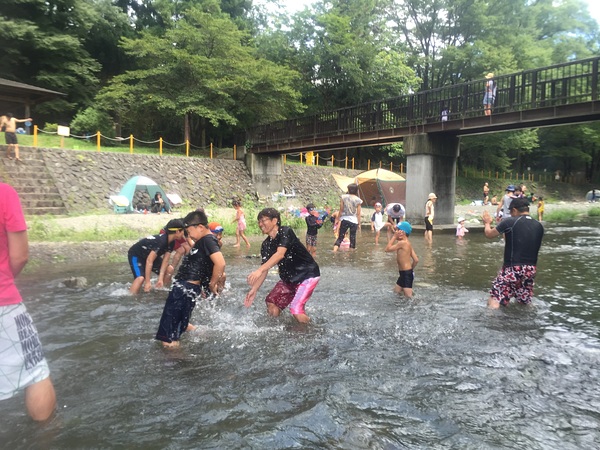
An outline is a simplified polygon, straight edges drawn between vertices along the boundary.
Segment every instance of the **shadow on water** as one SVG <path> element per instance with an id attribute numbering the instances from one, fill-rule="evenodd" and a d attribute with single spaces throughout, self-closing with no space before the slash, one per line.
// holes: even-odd
<path id="1" fill-rule="evenodd" d="M 597 448 L 600 442 L 599 336 L 600 320 L 597 277 L 600 269 L 599 222 L 583 222 L 568 226 L 549 226 L 541 254 L 534 308 L 511 307 L 498 312 L 485 309 L 488 288 L 502 261 L 503 242 L 486 240 L 480 232 L 472 232 L 460 243 L 451 235 L 435 235 L 433 247 L 427 247 L 419 233 L 410 238 L 420 259 L 413 300 L 401 299 L 391 291 L 397 275 L 394 258 L 372 243 L 372 234 L 363 231 L 357 252 L 330 253 L 331 233 L 320 233 L 318 258 L 323 277 L 306 309 L 314 321 L 307 326 L 296 324 L 287 312 L 279 319 L 267 318 L 264 304 L 258 297 L 252 309 L 244 309 L 245 278 L 259 263 L 259 259 L 245 256 L 245 250 L 225 248 L 229 289 L 220 299 L 200 302 L 192 317 L 199 330 L 184 337 L 180 351 L 165 351 L 153 339 L 167 293 L 163 291 L 132 297 L 127 294 L 130 273 L 126 264 L 94 264 L 29 275 L 18 282 L 41 335 L 57 389 L 59 409 L 56 419 L 42 428 L 25 418 L 22 397 L 3 401 L 0 428 L 4 448 L 458 448 Z M 86 276 L 88 286 L 67 289 L 59 280 L 69 276 Z M 260 293 L 262 299 L 278 276 L 271 274 Z"/>

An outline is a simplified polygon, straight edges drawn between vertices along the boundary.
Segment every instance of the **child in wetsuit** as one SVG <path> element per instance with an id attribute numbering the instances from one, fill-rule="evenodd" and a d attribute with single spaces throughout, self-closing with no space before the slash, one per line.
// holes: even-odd
<path id="1" fill-rule="evenodd" d="M 306 207 L 308 215 L 305 219 L 307 225 L 306 242 L 306 247 L 310 254 L 314 257 L 316 256 L 316 251 L 318 230 L 323 226 L 323 219 L 319 217 L 319 214 L 314 204 L 310 203 Z"/>
<path id="2" fill-rule="evenodd" d="M 408 237 L 412 231 L 411 225 L 407 222 L 401 222 L 397 225 L 397 229 L 385 249 L 386 252 L 396 252 L 396 256 L 399 272 L 399 277 L 393 290 L 397 293 L 403 293 L 405 297 L 412 297 L 413 291 L 414 269 L 417 265 L 419 260 L 410 243 Z"/>

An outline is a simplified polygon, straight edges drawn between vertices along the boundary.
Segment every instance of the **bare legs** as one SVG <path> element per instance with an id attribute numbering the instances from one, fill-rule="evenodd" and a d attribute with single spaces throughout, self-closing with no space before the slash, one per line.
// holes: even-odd
<path id="1" fill-rule="evenodd" d="M 25 389 L 25 403 L 28 413 L 33 420 L 38 421 L 44 421 L 50 418 L 56 408 L 56 394 L 52 383 L 49 377 L 48 378 L 29 386 Z"/>

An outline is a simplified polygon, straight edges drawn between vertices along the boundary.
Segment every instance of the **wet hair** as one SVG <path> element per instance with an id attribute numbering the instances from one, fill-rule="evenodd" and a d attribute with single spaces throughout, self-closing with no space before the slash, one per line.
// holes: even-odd
<path id="1" fill-rule="evenodd" d="M 183 219 L 185 227 L 200 224 L 208 228 L 208 219 L 205 212 L 196 210 L 190 213 Z"/>
<path id="2" fill-rule="evenodd" d="M 264 209 L 260 211 L 257 217 L 259 221 L 264 217 L 269 217 L 267 218 L 272 219 L 276 218 L 277 220 L 277 225 L 281 227 L 281 219 L 279 211 L 273 208 L 264 208 Z"/>
<path id="3" fill-rule="evenodd" d="M 519 212 L 528 212 L 529 210 L 529 203 L 527 199 L 523 198 L 516 198 L 511 201 L 509 210 L 510 209 L 515 209 Z"/>
<path id="4" fill-rule="evenodd" d="M 184 220 L 180 219 L 171 219 L 167 224 L 164 229 L 169 234 L 173 234 L 178 231 L 184 229 L 185 223 L 184 225 Z"/>
<path id="5" fill-rule="evenodd" d="M 347 186 L 348 192 L 348 194 L 358 195 L 358 186 L 356 183 L 352 183 Z"/>
<path id="6" fill-rule="evenodd" d="M 315 205 L 312 203 L 308 203 L 310 204 L 306 205 L 306 208 L 308 212 L 312 212 L 311 211 L 316 209 Z"/>

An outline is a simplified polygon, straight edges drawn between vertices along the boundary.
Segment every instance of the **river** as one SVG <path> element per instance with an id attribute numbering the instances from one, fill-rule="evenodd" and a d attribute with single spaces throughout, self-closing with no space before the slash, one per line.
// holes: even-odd
<path id="1" fill-rule="evenodd" d="M 588 220 L 548 226 L 541 253 L 533 308 L 512 305 L 497 312 L 485 308 L 489 286 L 502 262 L 503 241 L 485 239 L 481 231 L 473 231 L 460 243 L 451 235 L 435 234 L 432 248 L 427 247 L 420 232 L 410 237 L 420 261 L 416 274 L 414 299 L 406 300 L 391 292 L 397 276 L 394 257 L 373 244 L 372 234 L 364 230 L 355 252 L 330 252 L 333 237 L 326 231 L 319 234 L 318 259 L 323 277 L 306 309 L 313 323 L 297 325 L 286 310 L 279 319 L 269 318 L 262 300 L 278 276 L 270 274 L 251 309 L 244 308 L 245 278 L 261 261 L 240 249 L 225 248 L 229 288 L 219 299 L 199 302 L 192 319 L 199 329 L 183 337 L 180 350 L 166 351 L 153 339 L 167 294 L 165 290 L 133 297 L 126 293 L 131 276 L 126 262 L 51 266 L 19 278 L 20 288 L 40 333 L 58 395 L 58 414 L 48 425 L 33 424 L 25 415 L 22 395 L 0 403 L 3 416 L 0 426 L 2 448 L 255 449 L 273 448 L 386 449 L 424 448 L 433 449 L 579 449 L 600 447 L 600 303 L 598 293 L 600 266 L 600 221 Z M 60 280 L 72 276 L 84 276 L 88 285 L 69 289 Z"/>

